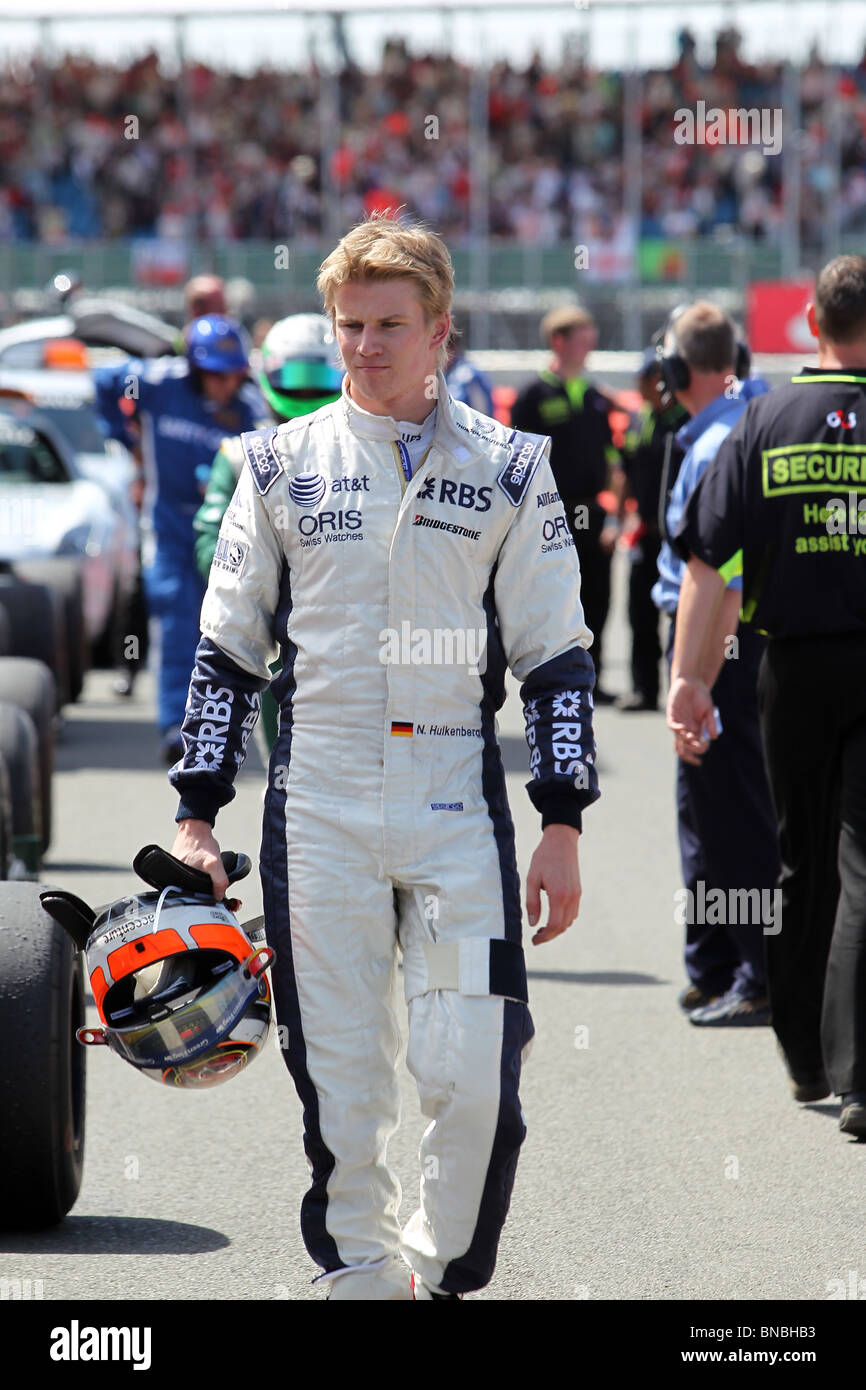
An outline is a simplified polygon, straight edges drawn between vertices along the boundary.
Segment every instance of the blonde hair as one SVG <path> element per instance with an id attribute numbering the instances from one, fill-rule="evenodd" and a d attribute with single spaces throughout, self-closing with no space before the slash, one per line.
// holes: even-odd
<path id="1" fill-rule="evenodd" d="M 335 324 L 335 294 L 344 284 L 354 281 L 383 281 L 409 278 L 415 285 L 427 323 L 450 312 L 454 287 L 454 269 L 448 249 L 439 236 L 421 225 L 406 226 L 396 221 L 386 213 L 374 213 L 349 231 L 319 267 L 317 288 L 323 299 L 325 311 Z M 447 359 L 447 339 L 436 349 L 436 367 L 442 369 Z"/>

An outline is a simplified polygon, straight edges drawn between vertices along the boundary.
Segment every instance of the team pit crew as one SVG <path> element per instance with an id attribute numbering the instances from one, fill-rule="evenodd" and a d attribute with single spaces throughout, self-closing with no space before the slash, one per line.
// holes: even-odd
<path id="1" fill-rule="evenodd" d="M 828 263 L 818 276 L 814 303 L 807 307 L 808 326 L 818 341 L 818 367 L 806 367 L 790 384 L 752 402 L 721 448 L 686 509 L 677 543 L 689 558 L 681 599 L 668 708 L 668 724 L 699 754 L 717 734 L 708 693 L 698 677 L 701 642 L 728 574 L 743 571 L 743 621 L 769 635 L 758 685 L 763 743 L 778 820 L 781 857 L 781 930 L 766 937 L 769 991 L 774 1025 L 798 1102 L 814 1102 L 833 1091 L 841 1097 L 840 1128 L 849 1134 L 866 1137 L 866 726 L 866 318 L 866 257 L 841 255 Z"/>
<path id="2" fill-rule="evenodd" d="M 238 548 L 234 567 L 212 568 L 184 730 L 186 754 L 169 776 L 181 796 L 175 853 L 211 873 L 217 893 L 225 890 L 212 828 L 219 807 L 227 803 L 278 639 L 284 667 L 276 681 L 281 729 L 270 763 L 261 864 L 267 936 L 278 955 L 275 994 L 279 1021 L 289 1029 L 286 1061 L 303 1104 L 312 1185 L 301 1206 L 303 1239 L 338 1300 L 456 1299 L 490 1280 L 525 1130 L 517 1094 L 522 1054 L 534 1031 L 527 1004 L 514 838 L 495 726 L 507 664 L 522 684 L 531 767 L 530 798 L 542 815 L 542 838 L 528 869 L 527 904 L 531 927 L 539 925 L 541 890 L 549 896 L 549 920 L 532 937 L 537 945 L 562 933 L 577 914 L 580 892 L 577 851 L 582 809 L 598 796 L 591 720 L 593 675 L 574 548 L 544 551 L 544 525 L 553 516 L 567 529 L 547 457 L 549 440 L 520 434 L 449 398 L 441 369 L 450 326 L 453 272 L 447 248 L 435 234 L 375 216 L 350 231 L 321 266 L 318 283 L 347 369 L 339 401 L 302 419 L 245 437 L 246 465 L 220 535 Z M 423 1140 L 420 1207 L 401 1234 L 396 1218 L 401 1189 L 387 1164 L 387 1143 L 398 1122 L 397 1033 L 392 994 L 399 943 L 409 1015 L 408 1063 L 430 1124 Z M 416 660 L 416 638 L 467 637 L 466 661 Z M 407 659 L 400 650 L 403 632 L 414 634 Z"/>
<path id="3" fill-rule="evenodd" d="M 551 460 L 556 484 L 563 501 L 582 573 L 582 602 L 593 637 L 592 651 L 597 681 L 594 699 L 597 704 L 613 704 L 616 697 L 602 688 L 602 638 L 610 604 L 611 562 L 619 532 L 612 518 L 609 526 L 605 510 L 597 496 L 608 487 L 610 471 L 619 461 L 608 418 L 613 401 L 590 382 L 585 370 L 586 360 L 597 344 L 597 326 L 588 311 L 577 306 L 565 306 L 546 313 L 540 325 L 541 340 L 551 353 L 550 365 L 518 393 L 511 410 L 511 424 L 518 429 L 546 434 L 551 438 Z"/>
<path id="4" fill-rule="evenodd" d="M 256 379 L 277 423 L 299 418 L 339 398 L 343 373 L 331 323 L 321 314 L 297 314 L 282 320 L 272 326 L 263 341 L 259 353 L 253 352 Z M 196 563 L 206 584 L 219 541 L 219 533 L 223 518 L 237 485 L 244 462 L 244 449 L 239 435 L 223 440 L 212 466 L 204 500 L 194 519 Z M 278 709 L 272 691 L 268 688 L 263 692 L 261 718 L 268 753 L 273 747 L 277 735 Z M 217 561 L 219 565 L 231 560 L 230 547 L 222 546 Z M 280 668 L 276 661 L 271 668 L 274 676 Z"/>
<path id="5" fill-rule="evenodd" d="M 158 682 L 158 720 L 163 742 L 163 758 L 171 766 L 184 751 L 180 739 L 189 675 L 199 633 L 199 611 L 205 588 L 195 563 L 193 519 L 201 501 L 213 459 L 224 437 L 256 426 L 267 414 L 258 391 L 247 379 L 249 358 L 245 330 L 232 320 L 219 315 L 205 315 L 186 328 L 187 356 L 128 360 L 95 373 L 96 401 L 110 435 L 127 441 L 129 421 L 118 404 L 131 400 L 140 430 L 140 463 L 144 484 L 141 508 L 143 581 L 149 616 L 158 620 L 161 642 Z"/>
<path id="6" fill-rule="evenodd" d="M 631 672 L 634 694 L 618 699 L 617 708 L 626 712 L 657 710 L 659 692 L 659 664 L 663 653 L 659 633 L 659 613 L 651 594 L 658 575 L 657 565 L 661 541 L 658 522 L 660 498 L 668 452 L 672 456 L 667 472 L 668 480 L 674 478 L 683 454 L 672 435 L 688 420 L 688 412 L 679 404 L 661 380 L 656 347 L 648 347 L 644 354 L 637 381 L 642 400 L 635 422 L 625 434 L 621 468 L 614 471 L 614 484 L 618 497 L 618 518 L 621 528 L 626 520 L 625 499 L 632 496 L 637 503 L 638 525 L 628 538 L 629 572 L 628 615 L 632 633 Z"/>

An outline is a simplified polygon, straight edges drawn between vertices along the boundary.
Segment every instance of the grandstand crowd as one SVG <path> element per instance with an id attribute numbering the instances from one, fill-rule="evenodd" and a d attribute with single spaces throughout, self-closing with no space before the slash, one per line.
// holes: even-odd
<path id="1" fill-rule="evenodd" d="M 333 85 L 339 112 L 327 171 L 321 167 L 320 71 L 281 64 L 242 75 L 190 62 L 177 77 L 153 51 L 126 65 L 98 62 L 81 54 L 8 60 L 0 72 L 0 241 L 62 242 L 69 238 L 186 237 L 202 240 L 317 238 L 326 231 L 325 200 L 332 189 L 340 195 L 340 220 L 347 225 L 378 207 L 402 203 L 408 219 L 427 218 L 455 246 L 470 235 L 470 67 L 452 54 L 411 55 L 403 40 L 390 40 L 376 72 L 345 62 Z M 574 49 L 553 67 L 534 55 L 525 67 L 497 61 L 489 75 L 490 230 L 492 235 L 540 245 L 610 236 L 622 214 L 625 173 L 623 75 L 595 69 Z M 718 33 L 712 65 L 701 65 L 692 34 L 682 31 L 672 67 L 640 73 L 643 187 L 640 237 L 685 238 L 735 235 L 774 242 L 782 236 L 782 156 L 763 154 L 757 145 L 676 144 L 675 111 L 686 108 L 782 109 L 783 62 L 746 63 L 735 29 Z M 803 247 L 819 246 L 831 199 L 838 199 L 840 230 L 854 233 L 866 224 L 866 54 L 849 66 L 828 68 L 815 50 L 800 71 L 801 229 Z"/>

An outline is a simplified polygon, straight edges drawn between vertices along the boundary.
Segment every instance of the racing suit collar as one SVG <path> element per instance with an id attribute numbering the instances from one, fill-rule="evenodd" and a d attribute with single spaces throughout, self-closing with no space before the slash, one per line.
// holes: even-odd
<path id="1" fill-rule="evenodd" d="M 454 404 L 450 396 L 443 372 L 436 371 L 437 389 L 435 400 L 438 407 L 431 449 L 440 449 L 451 455 L 458 467 L 464 466 L 483 453 L 483 449 L 476 446 L 469 433 L 458 428 L 454 422 Z M 350 430 L 361 437 L 396 442 L 401 436 L 393 416 L 374 415 L 359 408 L 348 393 L 349 379 L 346 373 L 341 387 L 342 401 L 346 422 Z"/>

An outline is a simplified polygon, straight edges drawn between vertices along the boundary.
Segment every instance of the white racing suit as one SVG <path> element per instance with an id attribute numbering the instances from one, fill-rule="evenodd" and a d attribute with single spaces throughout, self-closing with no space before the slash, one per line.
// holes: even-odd
<path id="1" fill-rule="evenodd" d="M 549 439 L 516 433 L 450 398 L 440 373 L 436 427 L 431 448 L 407 484 L 394 420 L 357 411 L 348 396 L 298 420 L 243 436 L 247 462 L 221 530 L 202 613 L 202 630 L 183 729 L 186 752 L 169 776 L 182 797 L 178 816 L 210 820 L 228 800 L 278 644 L 284 665 L 273 686 L 282 711 L 266 795 L 261 863 L 267 936 L 277 955 L 274 977 L 277 1017 L 289 1037 L 284 1055 L 301 1100 L 312 1184 L 302 1203 L 302 1232 L 311 1257 L 331 1276 L 391 1267 L 398 1252 L 428 1284 L 454 1294 L 479 1289 L 490 1280 L 525 1130 L 517 1093 L 522 1053 L 532 1036 L 521 937 L 520 889 L 495 716 L 503 702 L 506 662 L 522 684 L 532 777 L 528 793 L 546 823 L 581 825 L 581 809 L 598 797 L 591 722 L 593 670 L 580 600 L 578 561 L 548 461 Z M 393 997 L 398 943 L 409 1017 L 408 1064 L 430 1123 L 422 1141 L 420 1206 L 400 1234 L 400 1185 L 386 1164 L 386 1145 L 398 1122 L 398 1029 Z"/>

